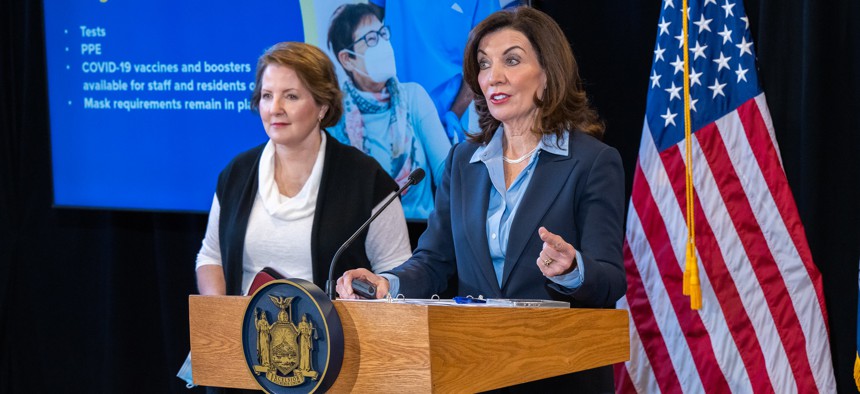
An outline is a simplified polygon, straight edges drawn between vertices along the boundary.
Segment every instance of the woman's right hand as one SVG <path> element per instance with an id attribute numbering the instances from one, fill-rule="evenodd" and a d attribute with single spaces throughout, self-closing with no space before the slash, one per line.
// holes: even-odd
<path id="1" fill-rule="evenodd" d="M 352 281 L 356 279 L 363 279 L 373 284 L 376 288 L 376 298 L 383 298 L 388 294 L 390 286 L 387 279 L 363 268 L 348 270 L 337 280 L 336 290 L 338 294 L 339 298 L 348 299 L 359 299 L 360 297 L 352 291 Z"/>

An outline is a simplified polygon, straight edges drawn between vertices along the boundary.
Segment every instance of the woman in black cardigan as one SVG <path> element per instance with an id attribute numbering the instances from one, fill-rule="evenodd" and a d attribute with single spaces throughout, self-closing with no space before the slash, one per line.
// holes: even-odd
<path id="1" fill-rule="evenodd" d="M 267 143 L 240 154 L 230 162 L 220 174 L 205 238 L 197 260 L 198 287 L 201 294 L 245 294 L 255 273 L 268 265 L 287 277 L 306 279 L 323 288 L 332 257 L 341 244 L 372 214 L 374 207 L 396 190 L 397 185 L 373 159 L 329 136 L 323 129 L 334 125 L 342 114 L 342 99 L 333 65 L 327 56 L 316 47 L 302 43 L 289 42 L 278 44 L 267 50 L 258 60 L 255 88 L 251 99 L 252 107 L 258 111 L 269 139 Z M 345 270 L 360 267 L 380 272 L 398 265 L 410 256 L 409 240 L 402 207 L 396 199 L 341 257 L 339 275 Z"/>

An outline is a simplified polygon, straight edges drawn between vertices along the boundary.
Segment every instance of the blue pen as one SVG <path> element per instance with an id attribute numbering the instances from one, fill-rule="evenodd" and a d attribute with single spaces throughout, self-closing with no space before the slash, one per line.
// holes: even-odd
<path id="1" fill-rule="evenodd" d="M 480 303 L 486 303 L 486 300 L 482 298 L 475 298 L 471 296 L 461 297 L 462 296 L 457 296 L 452 299 L 458 304 Z"/>

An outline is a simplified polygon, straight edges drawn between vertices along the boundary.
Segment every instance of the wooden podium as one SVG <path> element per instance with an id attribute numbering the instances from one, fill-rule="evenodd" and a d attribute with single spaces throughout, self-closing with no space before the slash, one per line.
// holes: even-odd
<path id="1" fill-rule="evenodd" d="M 479 392 L 629 360 L 628 315 L 622 310 L 553 308 L 444 306 L 352 301 L 334 301 L 344 332 L 344 363 L 330 392 Z M 241 328 L 243 315 L 251 297 L 229 296 L 193 296 L 189 296 L 192 366 L 195 385 L 260 389 L 244 361 Z"/>

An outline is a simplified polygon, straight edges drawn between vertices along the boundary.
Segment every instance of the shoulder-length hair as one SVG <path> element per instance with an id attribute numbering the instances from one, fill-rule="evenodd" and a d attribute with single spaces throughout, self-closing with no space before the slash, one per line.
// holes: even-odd
<path id="1" fill-rule="evenodd" d="M 525 35 L 536 52 L 539 63 L 546 75 L 546 89 L 541 98 L 534 97 L 538 112 L 531 132 L 538 134 L 554 134 L 561 138 L 564 131 L 577 129 L 601 139 L 605 128 L 596 112 L 590 106 L 580 78 L 577 64 L 567 40 L 559 25 L 550 17 L 544 13 L 529 7 L 519 7 L 514 9 L 495 12 L 478 24 L 471 32 L 465 49 L 463 69 L 464 79 L 474 94 L 475 107 L 479 117 L 480 132 L 468 135 L 470 140 L 477 143 L 488 143 L 501 123 L 490 114 L 487 103 L 478 81 L 480 69 L 478 61 L 478 51 L 481 40 L 488 34 L 504 29 L 512 29 Z"/>
<path id="2" fill-rule="evenodd" d="M 321 50 L 313 45 L 297 42 L 282 42 L 272 46 L 261 55 L 258 61 L 256 71 L 255 84 L 250 103 L 251 109 L 258 112 L 262 86 L 262 75 L 269 65 L 278 65 L 288 67 L 294 70 L 301 81 L 308 89 L 315 102 L 319 105 L 325 105 L 329 107 L 320 123 L 321 128 L 331 127 L 337 124 L 343 113 L 342 93 L 339 86 L 333 64 L 327 55 Z"/>

